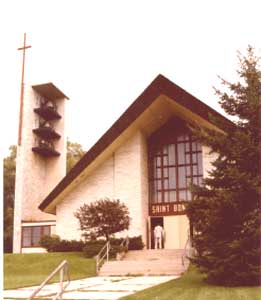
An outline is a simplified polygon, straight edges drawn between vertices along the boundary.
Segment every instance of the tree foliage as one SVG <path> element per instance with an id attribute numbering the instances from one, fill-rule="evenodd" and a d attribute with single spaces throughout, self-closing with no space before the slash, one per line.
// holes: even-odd
<path id="1" fill-rule="evenodd" d="M 16 165 L 16 146 L 10 146 L 9 149 L 10 153 L 8 157 L 4 158 L 4 196 L 4 233 L 4 252 L 11 252 L 12 250 L 13 227 L 13 220 L 14 198 L 15 177 Z"/>
<path id="2" fill-rule="evenodd" d="M 111 235 L 129 228 L 130 220 L 129 213 L 128 209 L 124 203 L 122 203 L 117 199 L 110 200 L 109 198 L 104 198 L 89 204 L 85 204 L 78 209 L 75 213 L 75 217 L 79 220 L 80 225 L 80 229 L 84 232 L 83 235 L 88 238 L 97 237 L 105 237 L 108 242 Z"/>
<path id="3" fill-rule="evenodd" d="M 239 53 L 239 81 L 235 84 L 222 79 L 226 91 L 216 90 L 221 106 L 229 115 L 238 117 L 233 125 L 212 119 L 225 133 L 200 128 L 196 128 L 194 132 L 202 143 L 210 147 L 218 156 L 213 165 L 213 170 L 209 173 L 209 177 L 205 179 L 202 186 L 193 188 L 194 198 L 188 205 L 187 210 L 188 216 L 195 230 L 193 241 L 197 254 L 192 260 L 201 270 L 207 274 L 207 280 L 212 283 L 230 286 L 243 285 L 258 285 L 260 281 L 260 227 L 261 221 L 260 203 L 261 187 L 260 161 L 261 83 L 261 72 L 259 68 L 259 58 L 255 56 L 253 49 L 249 46 L 246 57 Z"/>
<path id="4" fill-rule="evenodd" d="M 80 144 L 73 142 L 69 142 L 71 141 L 67 140 L 67 157 L 66 166 L 67 174 L 71 169 L 82 157 L 85 153 L 85 152 Z"/>

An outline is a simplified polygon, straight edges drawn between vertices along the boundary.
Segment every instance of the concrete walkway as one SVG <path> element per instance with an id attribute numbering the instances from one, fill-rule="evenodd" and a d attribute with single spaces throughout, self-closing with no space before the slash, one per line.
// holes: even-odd
<path id="1" fill-rule="evenodd" d="M 126 276 L 124 277 L 95 277 L 71 281 L 64 294 L 63 295 L 63 299 L 69 299 L 102 300 L 115 300 L 128 295 L 132 294 L 136 292 L 168 281 L 180 277 L 178 276 L 146 276 L 130 277 Z M 3 291 L 3 295 L 4 299 L 27 299 L 38 286 L 22 288 L 14 290 L 7 290 Z M 45 300 L 53 298 L 51 296 L 55 294 L 59 289 L 59 283 L 46 285 L 44 288 L 36 297 L 42 296 L 40 297 Z"/>

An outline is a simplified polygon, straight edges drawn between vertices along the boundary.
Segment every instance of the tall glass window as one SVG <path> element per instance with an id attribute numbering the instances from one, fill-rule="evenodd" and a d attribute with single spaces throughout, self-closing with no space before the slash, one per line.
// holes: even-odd
<path id="1" fill-rule="evenodd" d="M 189 189 L 191 183 L 198 185 L 201 184 L 203 175 L 202 164 L 202 147 L 193 137 L 188 130 L 183 129 L 181 134 L 172 134 L 168 127 L 168 133 L 156 136 L 150 144 L 149 148 L 150 172 L 150 203 L 163 203 L 174 202 L 191 201 L 191 193 Z M 179 130 L 176 129 L 174 132 Z"/>

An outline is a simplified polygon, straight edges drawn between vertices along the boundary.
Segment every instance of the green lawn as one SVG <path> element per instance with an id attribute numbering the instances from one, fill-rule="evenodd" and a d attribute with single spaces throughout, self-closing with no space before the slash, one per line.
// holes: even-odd
<path id="1" fill-rule="evenodd" d="M 208 285 L 203 282 L 203 276 L 199 272 L 192 268 L 183 276 L 177 280 L 173 280 L 163 284 L 150 288 L 129 296 L 121 298 L 123 300 L 259 300 L 261 293 L 261 288 L 255 287 L 243 287 L 231 288 L 214 286 Z"/>
<path id="2" fill-rule="evenodd" d="M 62 253 L 24 254 L 4 254 L 4 288 L 9 289 L 34 285 L 38 285 L 66 258 L 69 264 L 70 279 L 77 279 L 94 276 L 96 275 L 96 271 L 95 260 L 84 258 L 81 252 L 64 252 Z M 58 276 L 56 276 L 53 281 L 58 281 Z"/>

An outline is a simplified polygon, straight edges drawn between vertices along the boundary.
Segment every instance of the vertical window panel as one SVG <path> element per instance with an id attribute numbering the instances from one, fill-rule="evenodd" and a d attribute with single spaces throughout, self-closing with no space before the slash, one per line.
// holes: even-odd
<path id="1" fill-rule="evenodd" d="M 38 227 L 32 227 L 32 245 L 35 246 L 39 245 L 39 241 L 41 236 L 41 227 L 37 226 Z"/>
<path id="2" fill-rule="evenodd" d="M 179 166 L 180 164 L 184 164 L 185 162 L 185 153 L 184 144 L 180 144 L 182 143 L 178 144 L 178 162 Z"/>
<path id="3" fill-rule="evenodd" d="M 197 151 L 197 146 L 196 142 L 192 142 L 192 151 Z"/>
<path id="4" fill-rule="evenodd" d="M 185 164 L 188 164 L 186 165 L 190 164 L 191 157 L 190 153 L 187 153 L 185 156 Z"/>
<path id="5" fill-rule="evenodd" d="M 165 166 L 169 165 L 168 160 L 168 156 L 164 155 L 166 156 L 163 156 L 163 165 Z"/>
<path id="6" fill-rule="evenodd" d="M 164 179 L 164 189 L 169 189 L 169 180 L 168 179 Z"/>
<path id="7" fill-rule="evenodd" d="M 21 246 L 25 247 L 29 247 L 31 244 L 31 228 L 29 227 L 23 227 L 22 230 L 22 237 L 23 245 Z"/>
<path id="8" fill-rule="evenodd" d="M 162 192 L 158 192 L 157 194 L 158 198 L 157 196 L 158 200 L 158 203 L 161 203 L 163 201 L 162 196 Z"/>
<path id="9" fill-rule="evenodd" d="M 191 174 L 191 166 L 189 165 L 190 166 L 186 166 L 186 176 L 190 176 Z"/>
<path id="10" fill-rule="evenodd" d="M 163 170 L 163 176 L 164 178 L 169 177 L 169 168 L 165 167 Z"/>
<path id="11" fill-rule="evenodd" d="M 169 157 L 169 165 L 172 165 L 176 164 L 175 153 L 175 145 L 173 144 L 171 144 L 167 147 L 169 147 L 168 151 Z"/>
<path id="12" fill-rule="evenodd" d="M 198 153 L 197 155 L 198 157 L 198 173 L 199 175 L 203 174 L 203 164 L 202 157 L 202 153 Z"/>
<path id="13" fill-rule="evenodd" d="M 169 191 L 169 201 L 172 202 L 176 202 L 177 201 L 176 194 L 176 190 L 172 191 Z"/>
<path id="14" fill-rule="evenodd" d="M 161 157 L 157 157 L 157 161 L 156 166 L 159 167 L 161 166 Z"/>
<path id="15" fill-rule="evenodd" d="M 162 188 L 162 184 L 161 180 L 157 180 L 157 191 L 161 190 Z"/>
<path id="16" fill-rule="evenodd" d="M 198 175 L 198 170 L 197 165 L 193 165 L 193 176 Z"/>
<path id="17" fill-rule="evenodd" d="M 172 167 L 170 168 L 169 169 L 169 188 L 171 189 L 175 189 L 176 187 L 176 168 Z"/>
<path id="18" fill-rule="evenodd" d="M 181 190 L 183 191 L 179 191 L 179 201 L 186 201 L 186 197 L 187 191 L 185 190 Z"/>
<path id="19" fill-rule="evenodd" d="M 169 192 L 164 192 L 164 202 L 169 202 Z"/>
<path id="20" fill-rule="evenodd" d="M 179 188 L 185 188 L 186 186 L 186 180 L 185 171 L 185 167 L 179 167 L 178 170 L 178 176 L 179 184 Z"/>

